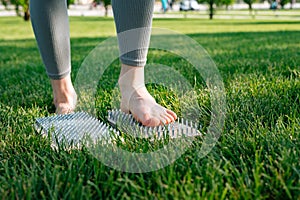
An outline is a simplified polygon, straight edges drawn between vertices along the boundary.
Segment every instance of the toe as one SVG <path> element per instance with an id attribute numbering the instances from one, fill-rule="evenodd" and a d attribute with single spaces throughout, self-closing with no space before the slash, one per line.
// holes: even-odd
<path id="1" fill-rule="evenodd" d="M 175 121 L 175 119 L 172 115 L 167 113 L 165 116 L 167 120 L 167 124 L 171 123 Z"/>
<path id="2" fill-rule="evenodd" d="M 167 109 L 167 111 L 166 109 L 167 114 L 171 115 L 173 119 L 172 121 L 175 121 L 177 118 L 176 112 L 175 114 L 173 111 Z"/>
<path id="3" fill-rule="evenodd" d="M 161 113 L 159 117 L 160 123 L 160 125 L 164 125 L 169 124 L 171 120 L 169 118 L 167 113 Z"/>

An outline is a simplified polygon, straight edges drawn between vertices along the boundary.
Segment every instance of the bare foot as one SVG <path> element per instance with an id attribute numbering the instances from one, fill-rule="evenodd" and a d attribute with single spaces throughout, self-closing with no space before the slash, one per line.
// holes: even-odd
<path id="1" fill-rule="evenodd" d="M 121 110 L 126 113 L 131 113 L 135 119 L 142 123 L 145 126 L 149 126 L 153 127 L 156 126 L 170 123 L 176 120 L 177 118 L 176 114 L 172 111 L 167 109 L 156 103 L 155 99 L 150 95 L 146 88 L 144 84 L 144 67 L 131 67 L 126 65 L 122 65 L 122 67 L 119 79 L 119 83 L 122 97 L 121 102 Z"/>
<path id="2" fill-rule="evenodd" d="M 70 75 L 66 77 L 58 80 L 51 79 L 51 83 L 53 91 L 53 95 L 54 99 L 53 102 L 56 108 L 56 114 L 65 114 L 72 113 L 75 109 L 77 98 L 77 96 L 71 81 Z"/>

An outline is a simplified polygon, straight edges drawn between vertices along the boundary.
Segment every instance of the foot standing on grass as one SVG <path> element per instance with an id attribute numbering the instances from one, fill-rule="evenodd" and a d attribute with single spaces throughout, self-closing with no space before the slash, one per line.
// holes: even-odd
<path id="1" fill-rule="evenodd" d="M 119 78 L 119 83 L 122 97 L 121 102 L 121 110 L 127 113 L 131 112 L 136 119 L 146 126 L 156 126 L 173 122 L 177 117 L 173 111 L 167 109 L 156 103 L 154 99 L 148 92 L 144 84 L 144 71 L 150 38 L 154 0 L 112 0 L 112 4 L 120 49 L 121 54 L 120 59 L 122 64 L 121 71 Z M 33 28 L 40 52 L 48 75 L 50 79 L 53 91 L 54 102 L 57 114 L 66 114 L 75 110 L 77 96 L 71 81 L 70 74 L 71 70 L 70 47 L 69 25 L 66 1 L 60 0 L 30 0 L 30 9 Z M 143 30 L 135 32 L 137 50 L 122 54 L 122 50 L 126 49 L 126 34 L 120 34 L 125 31 L 135 30 Z"/>

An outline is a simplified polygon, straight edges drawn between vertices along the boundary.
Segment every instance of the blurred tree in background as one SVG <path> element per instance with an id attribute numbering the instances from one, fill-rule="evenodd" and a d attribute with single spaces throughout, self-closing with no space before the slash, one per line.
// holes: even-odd
<path id="1" fill-rule="evenodd" d="M 2 5 L 6 6 L 5 7 L 6 9 L 9 2 L 8 0 L 1 0 Z"/>
<path id="2" fill-rule="evenodd" d="M 252 11 L 253 7 L 252 9 L 252 4 L 256 2 L 256 0 L 242 0 L 249 6 L 249 10 Z"/>
<path id="3" fill-rule="evenodd" d="M 215 12 L 216 8 L 220 6 L 225 6 L 228 11 L 229 6 L 235 3 L 239 4 L 244 2 L 248 5 L 249 9 L 251 15 L 255 16 L 252 5 L 258 1 L 262 4 L 264 0 L 197 0 L 198 3 L 203 4 L 208 4 L 209 18 L 213 19 Z M 30 0 L 0 0 L 0 3 L 5 6 L 6 9 L 12 8 L 9 6 L 14 4 L 17 15 L 23 17 L 25 21 L 29 21 L 30 18 L 29 5 Z M 272 3 L 275 1 L 279 4 L 282 9 L 284 9 L 286 5 L 290 3 L 290 8 L 291 10 L 296 2 L 300 2 L 300 0 L 266 0 L 270 3 L 270 7 L 272 7 Z M 94 0 L 92 1 L 95 5 L 102 4 L 105 9 L 105 16 L 108 16 L 108 11 L 111 4 L 111 0 Z M 69 9 L 69 5 L 77 3 L 81 4 L 80 3 L 80 1 L 76 0 L 65 0 L 67 4 L 67 5 Z M 181 0 L 172 0 L 172 3 L 177 2 L 183 1 Z M 155 1 L 160 2 L 160 0 Z"/>
<path id="4" fill-rule="evenodd" d="M 284 9 L 284 7 L 287 3 L 291 3 L 291 1 L 289 0 L 280 0 L 279 4 L 280 4 L 282 9 Z"/>
<path id="5" fill-rule="evenodd" d="M 105 10 L 105 16 L 108 16 L 108 6 L 111 5 L 111 0 L 94 0 L 94 3 L 99 4 L 102 2 L 104 6 Z"/>
<path id="6" fill-rule="evenodd" d="M 215 8 L 216 6 L 220 6 L 225 5 L 227 10 L 230 4 L 231 5 L 236 1 L 234 0 L 197 0 L 197 2 L 201 4 L 206 3 L 209 5 L 209 19 L 213 19 L 214 14 L 215 12 Z"/>
<path id="7" fill-rule="evenodd" d="M 30 17 L 29 6 L 29 0 L 10 0 L 10 3 L 14 5 L 15 5 L 15 9 L 18 16 L 23 16 L 23 17 L 25 21 L 29 21 Z M 21 7 L 24 14 L 22 15 L 20 12 L 20 7 Z"/>
<path id="8" fill-rule="evenodd" d="M 111 5 L 111 0 L 102 0 L 105 8 L 105 16 L 109 15 L 108 14 L 108 6 Z"/>
<path id="9" fill-rule="evenodd" d="M 67 2 L 67 7 L 69 8 L 70 5 L 75 3 L 75 0 L 66 0 Z"/>
<path id="10" fill-rule="evenodd" d="M 219 1 L 222 1 L 220 0 L 197 0 L 197 2 L 201 4 L 206 3 L 209 5 L 209 19 L 213 19 L 213 16 L 215 11 L 214 6 L 218 4 Z"/>
<path id="11" fill-rule="evenodd" d="M 23 17 L 25 21 L 29 21 L 30 19 L 29 4 L 30 0 L 1 0 L 2 4 L 5 6 L 7 6 L 9 4 L 15 5 L 16 14 Z M 75 0 L 66 0 L 67 2 L 67 3 L 68 8 L 70 4 L 74 4 Z M 21 14 L 21 10 L 22 10 L 23 14 Z M 20 9 L 21 7 L 22 9 Z"/>
<path id="12" fill-rule="evenodd" d="M 219 4 L 224 5 L 225 5 L 226 9 L 227 11 L 229 7 L 229 6 L 233 4 L 234 4 L 235 0 L 219 0 Z"/>

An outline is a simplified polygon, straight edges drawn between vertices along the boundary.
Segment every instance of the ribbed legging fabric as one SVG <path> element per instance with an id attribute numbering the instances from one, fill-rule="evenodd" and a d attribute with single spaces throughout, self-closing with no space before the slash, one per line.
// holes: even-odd
<path id="1" fill-rule="evenodd" d="M 69 24 L 66 1 L 64 0 L 30 0 L 30 9 L 32 25 L 41 56 L 48 75 L 51 79 L 60 79 L 70 74 L 71 70 L 70 36 L 69 29 Z M 152 21 L 153 9 L 155 0 L 112 0 L 112 4 L 120 51 L 120 59 L 123 64 L 133 66 L 142 67 L 146 64 L 146 60 L 150 37 Z"/>

